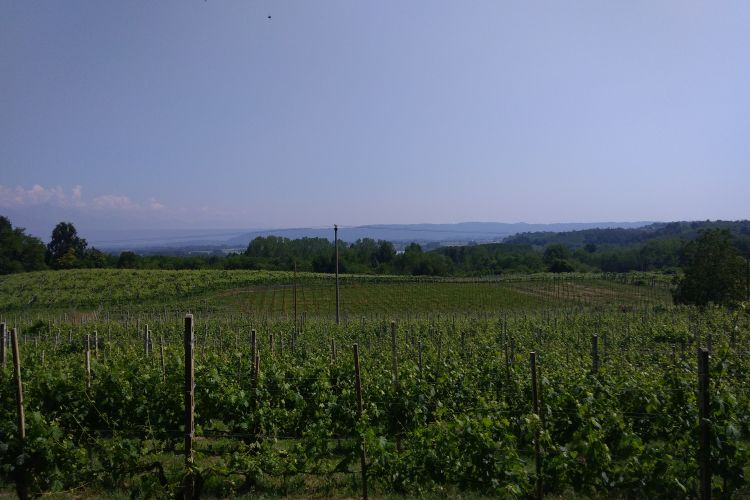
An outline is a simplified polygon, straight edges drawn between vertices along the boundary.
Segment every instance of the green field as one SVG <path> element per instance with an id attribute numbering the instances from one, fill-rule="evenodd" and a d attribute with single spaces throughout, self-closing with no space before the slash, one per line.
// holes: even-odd
<path id="1" fill-rule="evenodd" d="M 335 317 L 335 281 L 332 275 L 257 271 L 73 270 L 19 274 L 0 277 L 0 311 L 9 314 L 24 311 L 72 312 L 91 311 L 145 311 L 156 308 L 186 311 L 222 311 L 269 317 L 292 316 L 296 306 L 297 314 L 312 317 Z M 670 305 L 671 298 L 667 285 L 653 286 L 645 280 L 621 277 L 604 278 L 599 275 L 573 275 L 566 277 L 551 275 L 537 275 L 485 280 L 420 278 L 397 276 L 347 276 L 340 277 L 340 313 L 346 317 L 446 314 L 471 314 L 512 309 L 537 309 L 554 307 L 595 306 L 637 307 L 647 305 Z"/>

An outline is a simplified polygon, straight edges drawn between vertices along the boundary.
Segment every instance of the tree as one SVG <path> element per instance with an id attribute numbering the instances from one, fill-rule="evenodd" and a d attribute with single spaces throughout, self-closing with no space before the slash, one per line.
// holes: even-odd
<path id="1" fill-rule="evenodd" d="M 110 261 L 114 262 L 114 259 L 109 256 L 109 255 L 94 247 L 88 249 L 85 255 L 85 261 L 84 265 L 88 268 L 105 268 L 111 266 Z"/>
<path id="2" fill-rule="evenodd" d="M 642 246 L 639 252 L 639 259 L 642 271 L 646 271 L 658 269 L 665 269 L 679 266 L 679 254 L 682 244 L 681 240 L 673 239 L 666 239 L 664 240 L 653 240 L 646 243 Z"/>
<path id="3" fill-rule="evenodd" d="M 55 268 L 66 268 L 75 267 L 80 259 L 85 257 L 87 247 L 87 243 L 85 239 L 79 237 L 75 228 L 72 223 L 66 222 L 60 222 L 53 230 L 50 243 L 47 246 L 46 260 L 48 264 Z"/>
<path id="4" fill-rule="evenodd" d="M 55 261 L 55 267 L 59 269 L 70 269 L 75 268 L 79 260 L 73 248 L 68 248 L 64 255 Z"/>
<path id="5" fill-rule="evenodd" d="M 46 268 L 44 257 L 45 248 L 43 243 L 37 238 L 25 234 L 24 228 L 14 228 L 8 218 L 0 216 L 0 274 L 8 274 L 18 272 L 41 270 Z"/>
<path id="6" fill-rule="evenodd" d="M 745 261 L 733 244 L 731 232 L 724 229 L 703 230 L 699 237 L 686 245 L 682 254 L 681 265 L 684 273 L 673 295 L 676 303 L 706 305 L 710 303 L 726 305 L 743 300 L 745 293 Z"/>
<path id="7" fill-rule="evenodd" d="M 555 273 L 568 272 L 572 272 L 574 269 L 569 260 L 571 256 L 570 250 L 564 245 L 560 244 L 550 244 L 545 250 L 543 259 L 548 268 L 549 271 Z"/>
<path id="8" fill-rule="evenodd" d="M 395 248 L 391 242 L 382 240 L 379 240 L 378 244 L 378 248 L 374 256 L 375 260 L 374 266 L 391 262 L 395 258 L 396 254 Z"/>
<path id="9" fill-rule="evenodd" d="M 119 256 L 117 263 L 117 267 L 121 269 L 135 269 L 139 267 L 138 264 L 139 264 L 140 256 L 135 253 L 131 251 L 122 251 Z"/>

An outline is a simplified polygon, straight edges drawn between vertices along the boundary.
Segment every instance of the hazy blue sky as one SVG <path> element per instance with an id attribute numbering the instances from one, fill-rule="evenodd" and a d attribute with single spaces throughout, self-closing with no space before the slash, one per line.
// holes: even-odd
<path id="1" fill-rule="evenodd" d="M 35 1 L 0 0 L 0 214 L 11 214 L 14 224 L 50 226 L 65 217 L 86 228 L 152 227 L 216 228 L 470 221 L 543 222 L 614 220 L 738 219 L 750 217 L 750 2 L 641 1 L 374 1 Z"/>

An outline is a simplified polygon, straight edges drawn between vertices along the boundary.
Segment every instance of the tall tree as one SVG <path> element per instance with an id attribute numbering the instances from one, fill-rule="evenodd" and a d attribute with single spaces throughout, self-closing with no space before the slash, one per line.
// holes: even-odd
<path id="1" fill-rule="evenodd" d="M 14 228 L 8 218 L 0 215 L 0 274 L 8 274 L 18 272 L 41 270 L 46 268 L 44 260 L 44 255 L 45 249 L 44 245 L 39 239 L 25 234 L 24 228 Z"/>
<path id="2" fill-rule="evenodd" d="M 710 303 L 726 305 L 744 299 L 746 280 L 744 272 L 745 268 L 745 261 L 733 244 L 731 232 L 724 229 L 704 230 L 699 237 L 686 245 L 683 253 L 682 264 L 684 275 L 674 293 L 674 298 L 677 303 L 704 305 Z"/>
<path id="3" fill-rule="evenodd" d="M 85 257 L 87 246 L 86 240 L 78 236 L 76 228 L 69 222 L 60 222 L 53 230 L 50 243 L 47 246 L 46 260 L 49 265 L 55 268 L 68 268 L 75 267 L 78 261 Z"/>

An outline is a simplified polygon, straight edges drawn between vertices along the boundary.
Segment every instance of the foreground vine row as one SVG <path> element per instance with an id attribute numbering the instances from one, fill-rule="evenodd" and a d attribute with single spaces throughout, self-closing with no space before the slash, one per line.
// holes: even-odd
<path id="1" fill-rule="evenodd" d="M 187 472 L 182 461 L 184 434 L 184 363 L 182 317 L 159 314 L 133 321 L 18 325 L 26 406 L 26 441 L 17 439 L 15 389 L 9 359 L 0 383 L 0 477 L 6 488 L 22 480 L 36 493 L 83 487 L 95 491 L 135 490 L 145 495 L 181 495 L 186 473 L 196 476 L 198 491 L 220 495 L 256 492 L 352 495 L 361 491 L 360 442 L 367 451 L 367 476 L 373 491 L 415 494 L 466 491 L 489 495 L 530 496 L 540 482 L 544 493 L 589 495 L 601 493 L 642 496 L 694 496 L 698 490 L 698 417 L 696 348 L 710 348 L 711 456 L 714 493 L 747 495 L 750 424 L 750 338 L 747 315 L 722 309 L 700 311 L 684 308 L 596 311 L 577 308 L 486 316 L 387 321 L 362 319 L 338 325 L 323 321 L 263 320 L 247 315 L 196 321 L 194 466 Z M 352 347 L 360 346 L 364 414 L 358 419 Z M 533 412 L 529 353 L 534 351 L 539 369 L 539 411 Z M 85 370 L 84 351 L 91 351 L 90 375 Z M 535 469 L 535 443 L 539 445 L 540 470 Z M 249 338 L 256 331 L 256 363 Z M 593 334 L 598 335 L 598 350 L 592 353 Z"/>

